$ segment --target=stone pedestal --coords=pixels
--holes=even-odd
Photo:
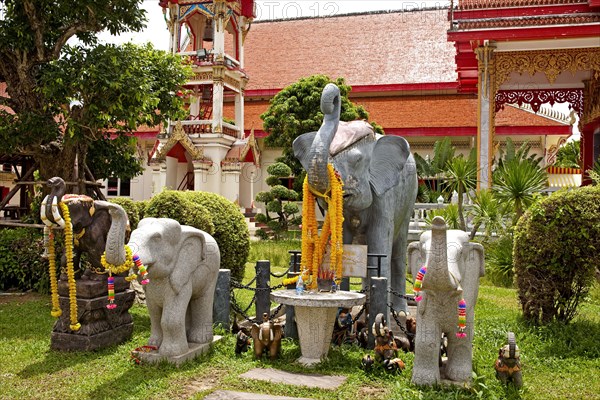
[[[284,290],[271,293],[273,301],[283,304],[295,306],[296,319],[301,352],[302,356],[297,361],[306,366],[312,366],[322,361],[327,356],[331,342],[335,318],[339,307],[348,308],[363,304],[366,296],[360,293],[341,291],[329,293],[312,293],[308,292],[298,295],[295,290]]]
[[[115,303],[117,307],[111,310],[106,308],[108,301],[106,276],[104,275],[85,280],[81,279],[76,282],[77,294],[78,320],[81,325],[80,331],[74,332],[70,330],[69,290],[67,281],[61,279],[58,285],[60,306],[62,310],[62,314],[56,322],[51,335],[51,349],[66,351],[90,351],[105,348],[126,341],[131,337],[133,329],[133,320],[128,311],[134,302],[135,292],[129,289],[129,282],[125,281],[124,277],[115,277]]]
[[[131,355],[141,361],[153,364],[159,363],[163,361],[176,365],[178,367],[185,362],[193,359],[209,351],[212,345],[217,341],[221,340],[222,336],[214,335],[211,343],[188,343],[189,349],[187,352],[174,356],[166,356],[159,354],[158,350],[142,351],[133,351]]]

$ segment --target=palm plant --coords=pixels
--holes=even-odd
[[[494,182],[493,189],[495,195],[498,200],[510,206],[514,212],[513,224],[520,218],[526,208],[528,208],[535,200],[536,194],[547,186],[547,175],[544,169],[536,163],[527,158],[521,159],[515,157],[507,162],[505,159],[500,167],[496,169],[493,178]]]
[[[473,198],[473,205],[469,213],[472,218],[473,226],[470,235],[471,240],[473,239],[481,226],[484,226],[486,238],[489,238],[495,232],[497,233],[502,231],[504,227],[503,223],[505,215],[503,209],[491,190],[483,189],[477,192]]]
[[[430,159],[429,157],[425,158],[414,152],[414,156],[418,175],[420,179],[431,178],[435,178],[436,182],[435,187],[428,188],[435,191],[439,191],[441,190],[440,186],[441,176],[446,169],[447,163],[454,158],[455,150],[451,143],[450,137],[446,137],[443,139],[435,142],[433,149],[433,157]]]
[[[580,140],[565,143],[564,145],[559,148],[556,157],[556,162],[553,164],[558,167],[575,168],[580,168]]]
[[[591,180],[593,185],[600,185],[600,159],[598,159],[594,164],[593,168],[589,170],[586,171],[588,174]]]
[[[463,208],[463,202],[464,194],[470,190],[475,188],[477,184],[477,165],[474,157],[465,158],[461,155],[452,159],[447,162],[445,174],[449,190],[457,192],[458,198],[458,212],[460,227],[460,229],[467,231]]]

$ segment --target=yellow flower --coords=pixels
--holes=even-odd
[[[78,322],[76,288],[76,283],[74,274],[73,253],[73,233],[70,215],[68,207],[62,200],[59,204],[63,213],[63,218],[65,222],[65,242],[67,266],[67,272],[69,288],[70,316],[70,329],[77,332],[80,328],[80,324]]]

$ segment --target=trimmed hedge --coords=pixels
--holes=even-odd
[[[246,262],[250,251],[249,233],[247,224],[238,206],[224,197],[213,193],[192,191],[183,192],[186,198],[195,203],[203,206],[211,213],[214,226],[214,231],[213,236],[218,243],[221,255],[221,268],[230,269],[232,278],[240,282],[243,280]]]
[[[199,204],[191,202],[181,191],[165,190],[152,198],[148,203],[144,213],[144,217],[164,218],[168,218],[176,220],[183,225],[188,225],[204,231],[212,235],[216,229],[213,223],[213,218],[208,209]]]
[[[21,291],[32,290],[42,293],[49,293],[49,281],[48,262],[41,257],[44,251],[43,242],[43,235],[41,229],[19,228],[13,229],[0,229],[0,290],[6,290],[14,288]],[[61,250],[57,248],[57,255]]]
[[[567,323],[575,317],[578,304],[585,298],[594,280],[595,272],[600,266],[600,186],[593,186],[560,191],[532,205],[519,221],[515,230],[513,256],[519,298],[525,319],[530,322],[544,324],[555,320]]]

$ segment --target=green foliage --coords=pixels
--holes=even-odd
[[[368,114],[364,108],[349,101],[348,94],[351,90],[342,77],[334,81],[323,75],[314,75],[309,77],[302,78],[297,82],[290,85],[283,89],[270,101],[270,105],[266,112],[261,115],[264,129],[269,135],[265,140],[265,144],[270,147],[282,147],[282,156],[276,160],[289,166],[293,174],[296,178],[294,182],[294,189],[301,194],[304,175],[302,166],[293,154],[292,145],[293,140],[301,134],[318,130],[322,123],[323,115],[320,109],[320,100],[323,88],[329,83],[333,82],[339,87],[341,99],[341,113],[340,120],[349,121],[360,119],[368,120]],[[377,132],[384,133],[379,125],[372,123]]]
[[[126,212],[128,217],[131,231],[136,229],[140,219],[139,214],[138,208],[135,202],[129,198],[125,197],[117,197],[109,199],[110,202],[120,205]]]
[[[14,229],[0,229],[0,290],[4,290],[15,288],[22,291],[31,290],[37,291],[43,293],[47,293],[49,289],[49,283],[48,262],[41,257],[44,251],[43,238],[40,230],[23,228],[18,228]]]
[[[471,233],[471,240],[475,237],[476,232],[482,227],[484,228],[485,240],[489,239],[494,233],[500,234],[505,229],[505,209],[496,198],[491,190],[484,189],[477,191],[472,199],[473,203],[471,208],[468,213],[471,217],[473,226]]]
[[[465,158],[461,155],[452,159],[447,162],[445,174],[447,187],[449,191],[456,191],[458,195],[457,199],[458,203],[458,212],[460,229],[466,230],[466,226],[463,209],[463,199],[465,194],[468,194],[468,191],[476,188],[477,182],[477,164],[475,158]]]
[[[448,229],[460,229],[460,221],[458,209],[458,204],[448,204],[443,208],[435,209],[428,212],[425,219],[428,228],[430,228],[432,221],[435,216],[442,216],[447,224]]]
[[[266,223],[269,228],[273,231],[274,238],[280,239],[287,230],[291,224],[298,224],[298,219],[299,207],[295,202],[299,197],[297,192],[287,188],[281,184],[279,177],[286,177],[290,175],[291,169],[285,163],[278,162],[268,166],[267,171],[270,175],[265,182],[272,188],[267,192],[262,192],[258,193],[255,200],[266,204],[266,214],[259,214],[257,221],[261,223]],[[261,228],[257,231],[262,239],[268,236]],[[273,218],[269,213],[278,214]]]
[[[586,171],[588,174],[591,180],[593,185],[600,185],[600,159],[599,158],[594,164],[592,169]]]
[[[21,1],[3,0],[0,4],[0,82],[6,82],[8,97],[0,97],[0,115],[0,153],[12,153],[15,149],[32,154],[40,164],[41,179],[46,179],[52,176],[61,176],[67,181],[73,178],[73,166],[77,156],[83,175],[83,165],[89,155],[89,164],[98,179],[113,176],[124,178],[135,176],[141,169],[139,162],[132,155],[132,139],[109,140],[104,136],[107,130],[118,136],[133,131],[139,125],[144,124],[153,126],[181,114],[181,99],[172,95],[185,81],[190,69],[183,66],[181,58],[153,49],[151,45],[137,46],[129,43],[121,46],[98,45],[96,33],[107,30],[114,34],[143,29],[146,20],[139,0],[79,1],[75,3],[66,0],[46,1],[39,0]],[[82,45],[66,46],[67,41],[76,35]]]
[[[441,140],[439,140],[434,143],[432,158],[424,158],[415,152],[414,154],[418,178],[424,181],[425,188],[422,189],[422,198],[425,202],[436,203],[439,196],[442,195],[445,199],[449,199],[452,195],[452,190],[449,189],[445,181],[446,174],[449,170],[449,163],[453,161],[455,153],[455,148],[451,145],[451,141],[450,137],[445,137]],[[470,155],[468,159],[470,168],[470,162],[472,158],[476,169],[476,160]],[[458,163],[454,168],[459,168]]]
[[[585,297],[594,281],[594,273],[600,269],[600,259],[597,254],[600,248],[600,187],[595,186],[574,189],[570,191],[562,190],[533,205],[520,220],[515,229],[514,252],[514,263],[521,304],[525,319],[533,323],[547,323],[555,320],[566,323],[572,320],[576,313],[578,305]]]
[[[486,263],[486,278],[490,280],[494,285],[506,287],[512,287],[514,278],[513,257],[513,235],[509,233],[505,233],[494,241],[488,243],[486,247],[485,257]]]
[[[580,140],[572,141],[566,143],[559,148],[556,157],[556,162],[553,164],[558,167],[575,168],[580,168],[580,164],[581,160],[580,155]]]
[[[219,247],[221,256],[221,268],[231,270],[231,277],[240,283],[244,276],[244,267],[248,257],[250,247],[248,226],[238,206],[224,197],[213,193],[190,191],[182,192],[186,199],[206,209],[212,217],[212,221],[214,225],[214,231],[212,235],[216,241]]]
[[[212,235],[215,231],[214,216],[207,208],[200,204],[193,202],[186,196],[185,192],[165,190],[152,198],[147,205],[144,217],[163,218],[170,218],[176,220],[183,225],[188,225],[204,231]]]
[[[146,209],[150,201],[151,200],[140,200],[133,203],[135,204],[138,214],[138,219],[140,220],[144,218]]]

